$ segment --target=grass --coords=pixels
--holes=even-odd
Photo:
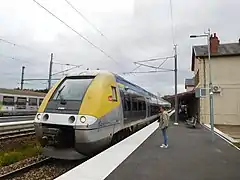
[[[0,152],[0,167],[6,166],[11,164],[22,160],[31,157],[36,156],[41,153],[42,149],[40,145],[41,144],[36,143],[33,143],[29,144],[25,144],[17,148],[9,150],[10,151],[4,152]]]
[[[240,148],[240,142],[236,143],[232,143],[235,145]]]

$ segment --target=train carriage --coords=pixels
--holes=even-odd
[[[88,71],[84,74],[67,76],[54,85],[44,99],[35,118],[34,124],[37,137],[44,149],[44,154],[51,157],[65,159],[79,159],[86,156],[90,156],[102,150],[110,145],[112,141],[119,138],[124,133],[129,133],[137,129],[141,126],[148,124],[153,121],[158,117],[158,110],[160,103],[159,99],[154,95],[143,89],[129,82],[117,75],[107,71]]]
[[[45,94],[46,93],[40,93],[36,92],[19,90],[7,89],[0,88],[0,116],[4,116],[21,115],[32,115],[36,114],[38,109],[44,98]]]

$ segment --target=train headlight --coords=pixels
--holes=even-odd
[[[80,119],[80,120],[83,124],[86,120],[86,117],[85,116],[81,116]]]
[[[46,121],[49,119],[49,115],[47,114],[46,113],[43,117],[43,120]]]
[[[36,120],[40,120],[41,118],[41,114],[37,114],[36,118],[38,119]]]

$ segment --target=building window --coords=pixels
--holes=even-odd
[[[117,101],[117,94],[116,87],[112,86],[112,101]]]

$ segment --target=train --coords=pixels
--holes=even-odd
[[[24,90],[7,89],[1,88],[0,89],[0,117],[3,116],[25,115],[36,115],[38,109],[44,98],[46,94],[47,93],[42,93]]]
[[[159,105],[169,106],[170,104],[153,94],[135,84],[128,81],[119,75],[108,71],[89,71],[79,74],[74,74],[66,76],[57,82],[50,90],[45,97],[34,119],[34,125],[37,138],[43,148],[43,154],[48,157],[71,160],[76,159],[81,159],[85,157],[90,157],[98,153],[111,146],[112,143],[117,141],[127,134],[130,134],[155,121],[159,116]]]

